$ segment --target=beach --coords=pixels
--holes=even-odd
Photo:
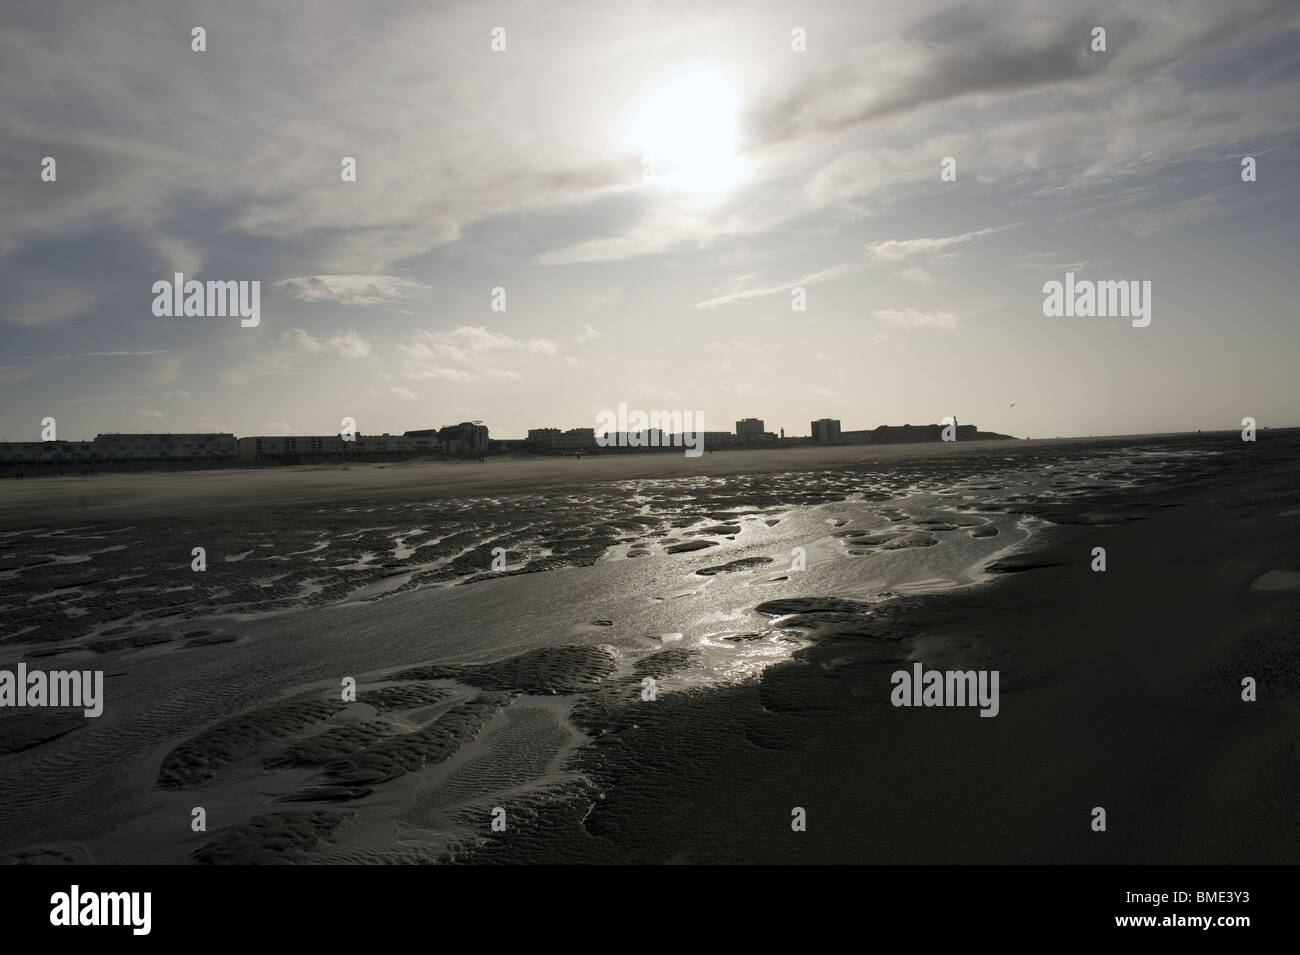
[[[143,516],[200,516],[254,510],[265,505],[398,500],[423,493],[435,497],[518,492],[609,481],[707,476],[755,475],[956,456],[995,455],[1008,449],[1130,444],[1136,437],[1032,441],[1001,441],[801,447],[767,450],[726,450],[690,457],[677,450],[561,457],[520,454],[490,456],[482,463],[439,458],[377,464],[312,465],[118,473],[107,471],[86,479],[78,475],[0,482],[0,518],[6,527],[24,527],[56,515],[61,519]]]
[[[65,710],[0,712],[0,856],[23,862],[1067,862],[1295,862],[1300,851],[1296,827],[1300,571],[1300,433],[1268,432],[1252,445],[1231,434],[721,452],[696,458],[662,454],[43,478],[0,485],[0,570],[5,586],[0,664],[105,670],[105,714],[93,720]],[[891,675],[915,666],[999,672],[1001,701],[993,719],[972,708],[891,706]],[[1242,677],[1258,681],[1257,701],[1242,701]]]

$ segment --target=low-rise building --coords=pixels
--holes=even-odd
[[[123,461],[196,460],[235,458],[239,451],[236,436],[229,433],[110,433],[97,435],[93,441],[94,451],[98,460],[108,462]]]
[[[732,448],[743,445],[742,439],[737,435],[730,432],[707,431],[702,434],[703,445],[706,450],[715,449]]]
[[[593,428],[575,428],[562,431],[558,428],[538,428],[529,430],[526,445],[530,450],[541,451],[572,451],[591,450],[597,447],[595,432]]]
[[[273,458],[278,459],[310,457],[343,457],[381,455],[434,454],[442,451],[435,434],[407,433],[403,435],[382,434],[378,435],[354,434],[349,440],[340,435],[308,436],[288,435],[247,437],[238,439],[239,455],[242,459]]]
[[[98,435],[90,442],[49,441],[45,442],[12,442],[0,444],[0,461],[11,463],[95,463],[218,460],[236,458],[239,444],[233,434],[212,433],[112,433]]]
[[[62,463],[89,462],[95,460],[95,454],[93,442],[48,441],[46,442],[9,442],[0,444],[0,463],[8,464],[39,463],[58,464]]]

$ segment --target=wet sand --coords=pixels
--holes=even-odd
[[[0,569],[39,599],[5,608],[4,657],[109,668],[109,709],[94,726],[61,713],[4,715],[0,778],[11,861],[332,862],[1229,862],[1296,861],[1300,676],[1300,495],[1295,480],[1300,434],[1275,432],[1250,447],[1222,436],[988,448],[826,449],[837,466],[821,472],[751,465],[769,452],[731,452],[747,468],[688,480],[571,487],[574,467],[644,468],[650,459],[525,462],[552,472],[550,490],[491,499],[470,496],[503,489],[486,465],[374,467],[373,486],[326,507],[340,475],[235,473],[210,494],[109,487],[89,505],[128,527],[36,514],[61,530],[6,537]],[[1000,670],[1000,714],[985,720],[973,709],[891,708],[889,674],[919,661],[928,668]],[[979,555],[993,582],[935,592],[874,593],[870,578],[908,580],[945,566],[957,583],[963,554]],[[197,587],[187,562],[192,533],[211,537],[214,574]],[[519,550],[506,574],[483,574],[494,542]],[[808,542],[816,566],[805,575],[788,571],[789,544]],[[422,493],[433,468],[480,470]],[[1030,549],[1007,548],[1019,519],[1035,524]],[[191,806],[209,807],[209,832],[189,831]],[[339,674],[357,677],[357,703],[338,699]],[[1039,492],[1018,491],[1006,474],[1037,473]],[[1259,680],[1259,702],[1240,702],[1240,676]],[[917,487],[934,489],[934,510],[909,504]],[[1107,832],[1090,831],[1092,807],[1107,808]],[[1090,570],[1095,546],[1107,548],[1108,572]],[[792,808],[807,810],[807,832],[790,831]],[[295,481],[308,504],[278,497]],[[647,676],[663,687],[654,700],[642,699]],[[504,833],[491,829],[496,808],[510,818]],[[213,500],[219,520],[193,510]]]
[[[463,854],[465,861],[810,862],[915,863],[1295,863],[1300,860],[1300,592],[1254,588],[1254,582],[1278,569],[1300,567],[1300,490],[1295,479],[1299,443],[1246,448],[1190,483],[1117,498],[1099,494],[1031,553],[1006,562],[1006,579],[974,591],[902,599],[874,616],[876,640],[861,631],[823,639],[748,685],[631,705],[621,732],[581,754],[600,796],[588,814],[579,801],[534,827],[534,840],[495,837]],[[893,708],[889,674],[916,661],[930,668],[998,668],[1002,677],[1001,711],[995,719],[981,719],[975,710]],[[1242,702],[1241,678],[1258,680],[1258,702]],[[1108,571],[1091,571],[1092,547],[1106,548]],[[792,808],[806,810],[807,832],[791,831]],[[1107,812],[1106,832],[1091,830],[1094,806]],[[598,711],[595,722],[618,722],[613,708]]]
[[[703,476],[756,475],[962,456],[989,456],[1004,453],[1037,453],[1045,449],[1129,444],[1145,440],[1144,435],[1112,438],[799,447],[767,450],[722,450],[691,459],[679,451],[596,455],[579,459],[515,454],[487,458],[484,463],[428,459],[400,463],[320,465],[144,472],[0,480],[0,527],[15,528],[89,520],[225,514],[280,503],[299,505],[347,500],[350,505],[388,501],[423,493],[435,497],[514,493],[599,482]]]

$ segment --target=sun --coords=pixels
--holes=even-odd
[[[741,96],[729,73],[716,63],[694,63],[684,66],[643,95],[628,114],[619,148],[642,156],[644,177],[663,187],[701,201],[715,201],[744,179],[749,168],[746,159],[737,153]]]

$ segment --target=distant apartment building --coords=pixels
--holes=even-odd
[[[526,445],[530,450],[541,451],[573,451],[590,450],[597,447],[594,428],[575,428],[562,431],[558,428],[529,429]]]
[[[436,454],[441,450],[435,435],[394,435],[390,434],[370,435],[357,433],[352,440],[345,440],[341,435],[305,436],[252,436],[239,439],[239,457],[248,460],[263,458],[288,459],[322,457],[343,457],[369,455]]]
[[[8,463],[62,463],[187,461],[235,458],[238,453],[238,446],[234,434],[113,433],[99,435],[89,442],[50,441],[46,442],[15,442],[0,444],[0,461]]]
[[[44,463],[57,464],[79,462],[89,462],[95,460],[93,442],[48,441],[46,442],[11,442],[0,444],[0,463],[10,464],[33,463]]]
[[[239,439],[239,456],[246,459],[266,458],[287,459],[306,457],[331,457],[451,454],[482,454],[487,450],[489,429],[480,422],[464,422],[455,426],[407,431],[400,435],[385,433],[376,435],[356,433],[349,441],[339,435],[313,436],[256,436]]]
[[[841,422],[836,419],[823,418],[811,421],[811,435],[814,442],[822,444],[840,443],[841,439]]]
[[[386,433],[379,435],[356,435],[360,453],[375,454],[433,454],[440,450],[436,437],[429,435],[407,433],[400,435],[394,435]]]
[[[482,454],[488,450],[489,429],[478,420],[440,428],[437,434],[437,440],[443,452],[452,455]]]
[[[775,434],[765,430],[765,423],[763,419],[751,418],[745,418],[736,422],[736,437],[738,445],[748,445],[774,443],[777,439]]]
[[[226,433],[163,434],[145,433],[112,433],[97,435],[93,443],[100,460],[111,461],[195,460],[233,458],[239,453],[236,436]]]
[[[528,430],[526,439],[529,444],[542,449],[555,447],[562,433],[560,428],[536,428]]]
[[[294,458],[304,456],[336,455],[345,453],[343,440],[339,434],[325,436],[304,436],[290,435],[242,437],[238,439],[239,455],[240,459],[275,458]]]

